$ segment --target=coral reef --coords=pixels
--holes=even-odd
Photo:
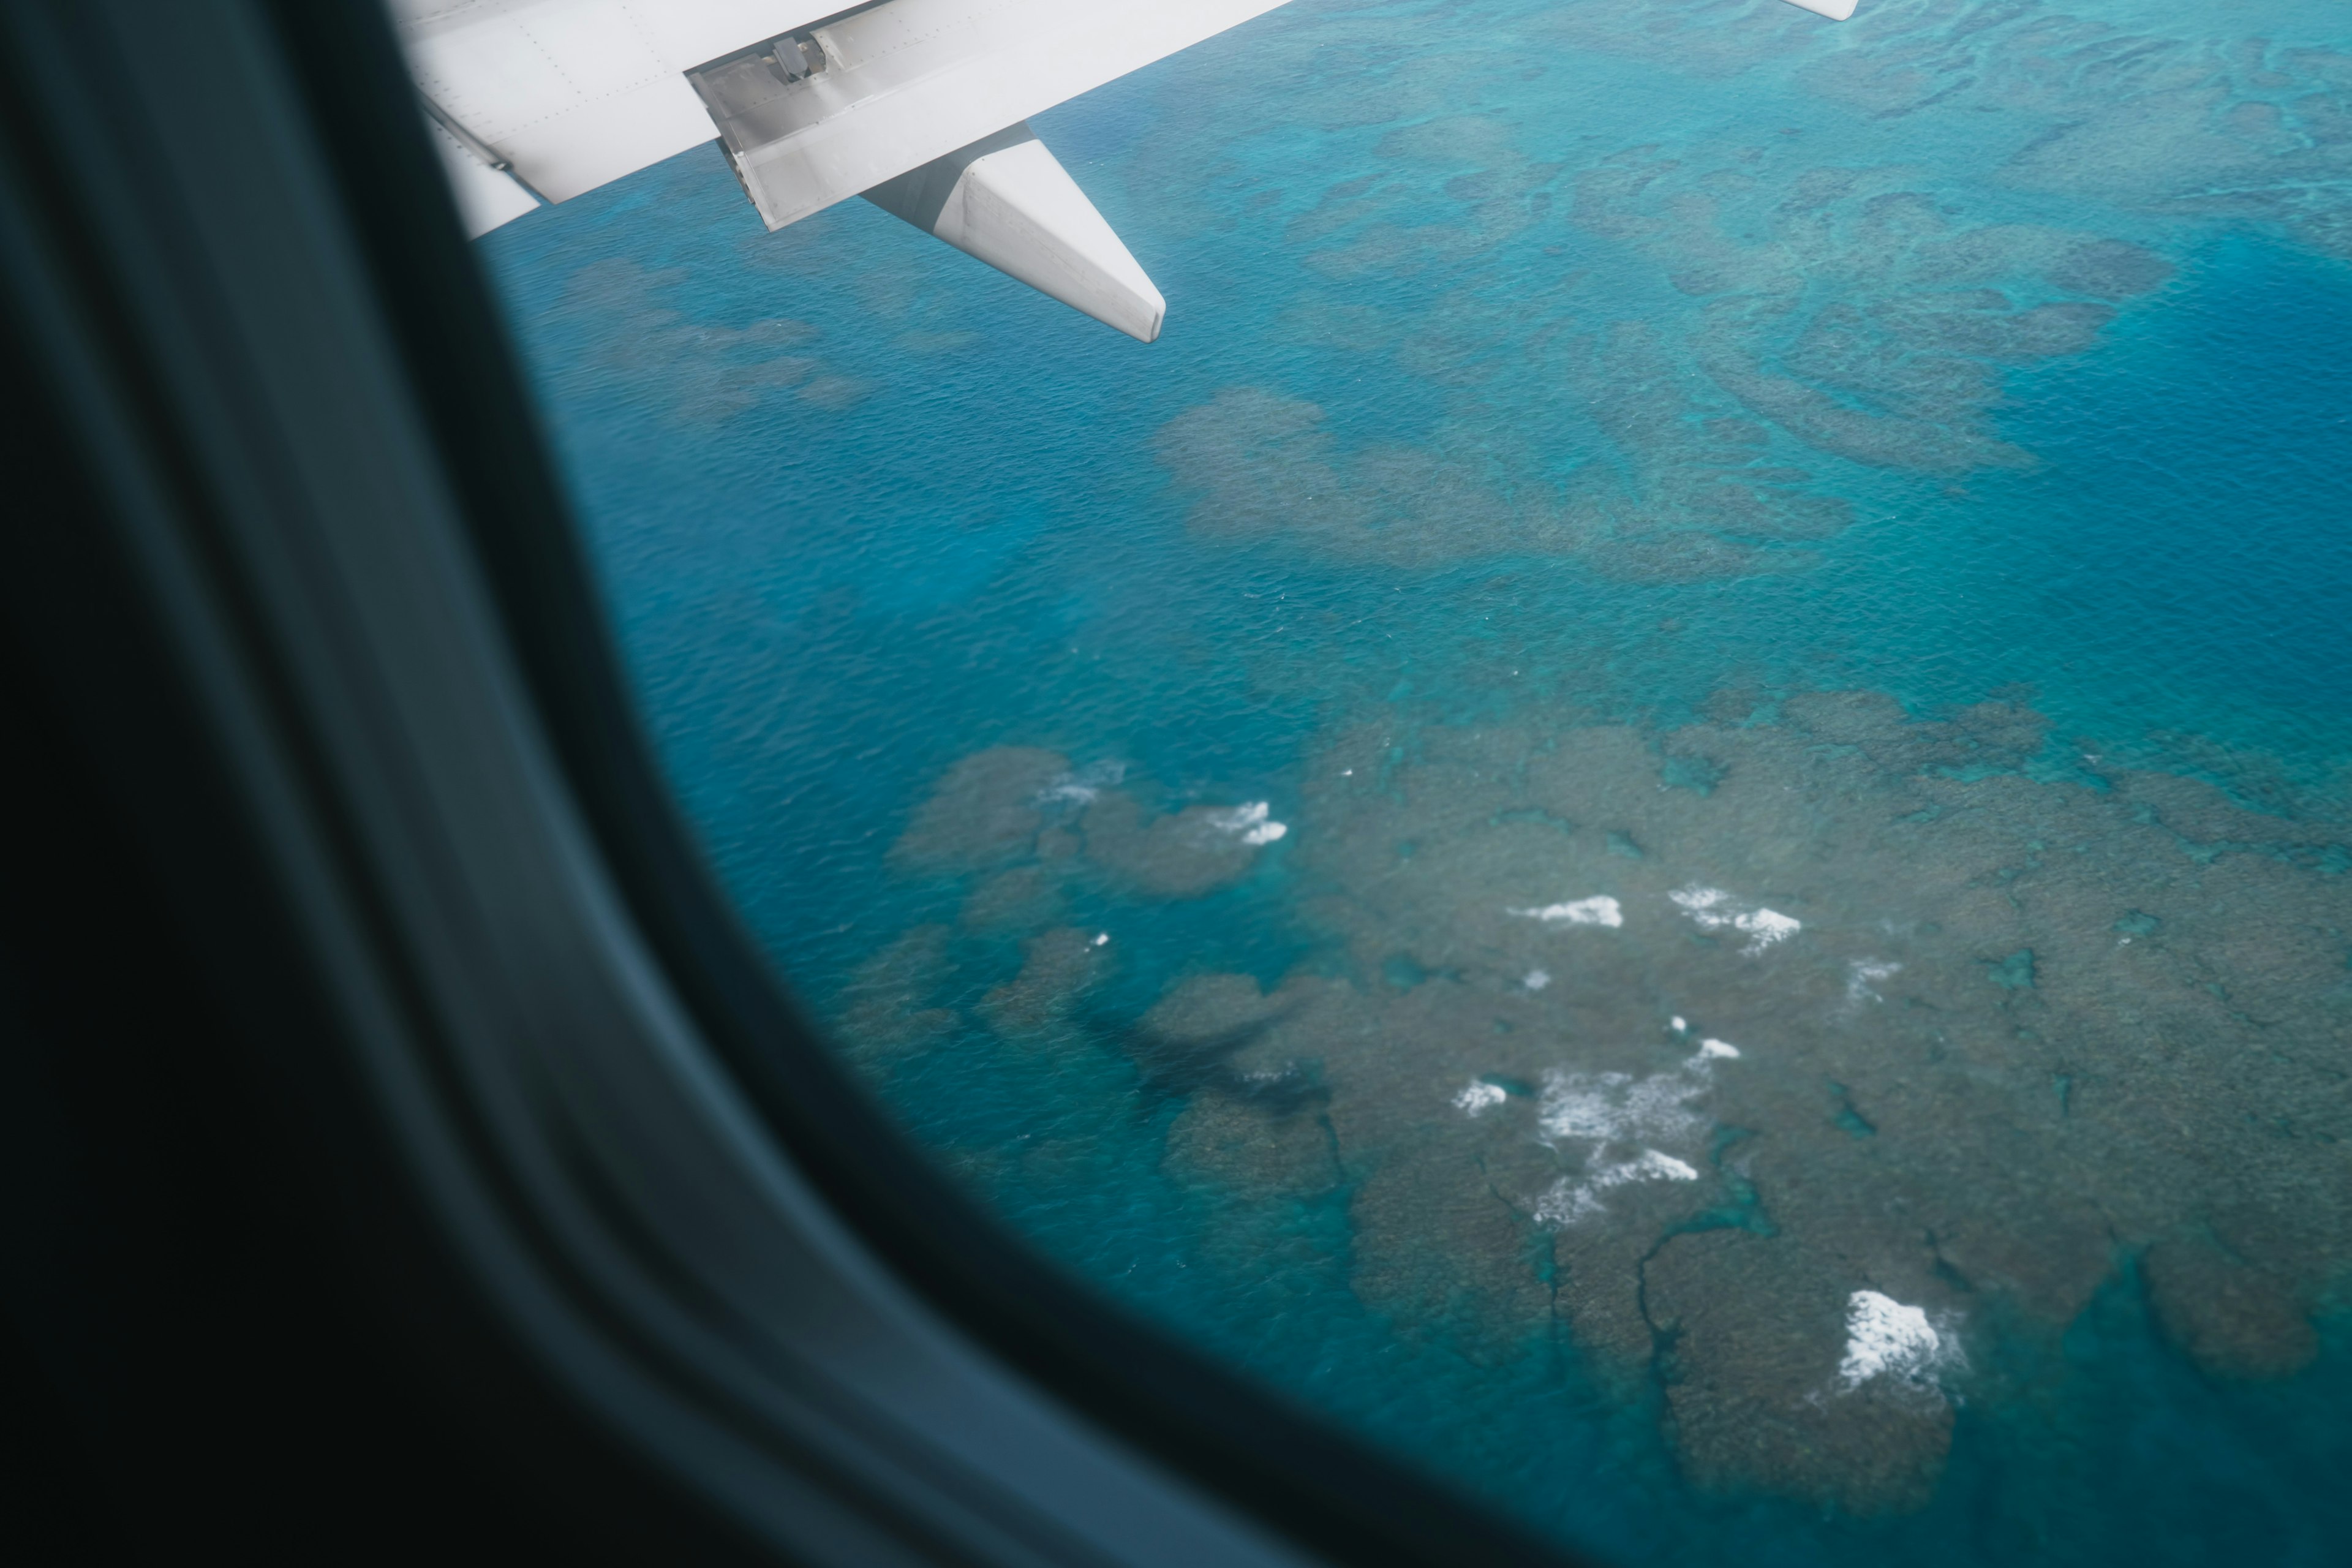
[[[1761,1487],[1863,1512],[1918,1506],[1940,1474],[1958,1398],[2004,1396],[1994,1358],[1969,1352],[1991,1322],[2053,1341],[2127,1257],[2139,1256],[2159,1320],[2184,1351],[2218,1375],[2276,1375],[2314,1353],[2310,1313],[2352,1261],[2351,830],[2320,811],[2260,812],[2191,776],[2130,771],[2040,780],[2047,727],[2028,707],[1999,700],[1923,719],[1869,691],[1793,696],[1769,722],[1706,721],[1669,731],[1588,723],[1403,729],[1394,718],[1333,729],[1315,759],[1292,839],[1299,911],[1328,945],[1271,992],[1236,973],[1182,977],[1132,1026],[1074,1028],[1108,935],[1046,928],[976,1012],[1002,1038],[1123,1054],[1146,1091],[1181,1100],[1164,1157],[1185,1180],[1212,1182],[1263,1211],[1243,1237],[1300,1266],[1335,1255],[1278,1217],[1303,1200],[1344,1203],[1349,1281],[1403,1335],[1439,1335],[1498,1365],[1566,1338],[1632,1398],[1650,1380],[1685,1471],[1706,1486]],[[1034,851],[1051,811],[1075,811],[1080,849],[1066,869],[1142,900],[1197,895],[1261,852],[1192,809],[1152,817],[1121,787],[1055,802],[1073,775],[1054,753],[1000,748],[952,768],[901,839],[902,859],[975,868]],[[866,1050],[911,1050],[944,1036],[944,928],[922,926],[880,952],[840,1001],[839,1026]]]

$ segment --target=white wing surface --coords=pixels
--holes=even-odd
[[[1164,308],[1157,290],[1074,182],[1025,126],[1027,117],[1280,5],[1283,0],[880,0],[845,7],[838,0],[392,0],[394,20],[470,231],[479,235],[544,201],[559,202],[718,137],[769,228],[780,228],[850,195],[871,192],[887,209],[1027,283],[1147,342],[1157,334]]]
[[[717,137],[767,226],[777,230],[852,195],[865,195],[905,220],[1024,282],[1147,342],[1158,335],[1165,304],[1140,267],[1025,121],[1035,113],[1274,8],[1284,0],[391,0],[394,16],[469,231],[479,235],[545,202],[560,202]],[[1851,16],[1855,0],[1790,0],[1833,20]]]
[[[488,148],[530,189],[549,201],[563,200],[711,139],[714,130],[683,72],[697,64],[823,16],[828,6],[810,0],[391,0],[394,16],[419,89],[443,118]]]
[[[778,227],[981,139],[1274,7],[1280,0],[890,0],[809,30],[803,47],[806,72],[789,81],[777,70],[758,80],[741,70],[697,73],[746,184],[770,226]]]

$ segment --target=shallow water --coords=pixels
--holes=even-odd
[[[1293,5],[1034,121],[1170,297],[1167,335],[1142,349],[855,202],[769,237],[709,149],[520,222],[483,242],[543,395],[662,753],[718,867],[798,988],[896,1110],[1017,1227],[1129,1301],[1570,1542],[1623,1560],[1791,1562],[2339,1562],[2349,1552],[2352,975],[2352,551],[2342,471],[2352,441],[2352,57],[2330,4],[1872,4],[1849,25],[1757,4]]]

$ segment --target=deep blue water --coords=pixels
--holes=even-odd
[[[1166,335],[1142,348],[854,201],[770,237],[709,148],[503,228],[481,244],[536,380],[663,760],[745,916],[914,1131],[1040,1245],[1142,1309],[1573,1542],[1622,1561],[2336,1563],[2352,1554],[2345,1192],[2351,1042],[2328,973],[2352,918],[2341,875],[2351,809],[2352,51],[2335,5],[1871,3],[1843,27],[1776,4],[1296,4],[1034,121],[1169,297]],[[1488,1298],[1425,1315],[1365,1283],[1366,1223],[1433,1224],[1377,1185],[1408,1142],[1348,1142],[1371,1096],[1329,1047],[1340,1173],[1307,1188],[1196,1162],[1192,1131],[1223,1102],[1102,1041],[1202,973],[1339,984],[1376,1016],[1508,987],[1433,936],[1507,879],[1432,813],[1444,748],[1497,735],[1538,756],[1603,732],[1644,737],[1667,795],[1787,802],[1664,844],[1666,858],[1727,887],[1766,840],[1834,862],[1855,791],[1985,786],[1916,815],[1993,823],[2049,890],[2017,936],[1902,950],[1923,1009],[2029,939],[2029,1016],[2000,988],[1954,992],[2031,1051],[1970,1071],[2024,1107],[2089,1094],[2113,1248],[2092,1288],[2036,1296],[2037,1234],[1950,1297],[1969,1370],[1944,1372],[1929,1489],[1900,1498],[1794,1468],[1725,1477],[1696,1458],[1706,1363],[1666,1329],[1633,1380],[1572,1312],[1549,1329]],[[1075,815],[1097,868],[1063,878],[1034,917],[976,918],[984,867],[889,852],[958,762],[1004,745],[1045,749],[1154,809],[1263,802],[1288,833],[1199,893],[1120,871]],[[2170,1118],[2149,1051],[2237,1052],[2241,1026],[2297,1072],[2261,1111],[2299,1131],[2239,1193],[2237,1131],[2198,1123],[2210,1183],[2133,1131]],[[1832,731],[1805,699],[1875,692],[1923,723],[1998,701],[2032,737],[1903,762],[1913,728]],[[1116,965],[1023,1024],[988,1000],[1047,928],[1115,935]],[[923,1047],[859,1045],[877,952],[936,925],[946,968],[888,1005],[949,1018]],[[2235,1012],[2142,1023],[2107,921],[2126,909],[2184,966]],[[1728,1162],[1779,1247],[1836,1252],[1773,1180],[1772,1147],[1817,1148],[1758,1110],[1709,1114],[1766,1152]],[[1876,1114],[1868,1149],[1970,1212],[2011,1212],[1955,1147]],[[1899,1106],[1929,1068],[1858,1078],[1829,1021],[1780,1048],[1787,1078]],[[1909,931],[1963,930],[1979,840],[1924,847]],[[2243,1297],[2140,1266],[2200,1241],[2293,1300],[2285,1317],[2231,1316]],[[1769,1037],[1752,967],[1643,999]],[[1846,873],[1803,911],[1817,939],[1898,924]],[[2324,955],[2293,973],[2226,933],[2287,909]],[[1377,731],[1385,802],[1344,814],[1336,763]],[[1631,854],[1639,791],[1577,823]],[[1543,1279],[1571,1276],[1565,1238],[1521,1214]],[[2189,847],[2160,875],[2131,835],[2157,822]],[[2200,780],[2209,831],[2147,780]],[[1850,960],[1783,958],[1792,997]],[[2061,831],[2121,847],[2042,868]],[[1690,946],[1625,926],[1654,974]],[[1562,896],[1596,889],[1605,858],[1562,862]],[[2024,1133],[2074,1182],[2069,1131]],[[1891,1251],[1849,1283],[1908,1278]]]

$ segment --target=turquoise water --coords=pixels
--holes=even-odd
[[[1034,121],[1170,299],[1163,340],[1138,346],[854,201],[770,237],[709,148],[518,223],[482,242],[536,377],[664,760],[719,870],[795,986],[892,1107],[1013,1225],[1140,1309],[1570,1542],[1620,1561],[2337,1563],[2352,1552],[2352,1323],[2344,1286],[2352,1252],[2352,55],[2336,4],[1874,4],[1840,26],[1778,4],[1293,5]]]

